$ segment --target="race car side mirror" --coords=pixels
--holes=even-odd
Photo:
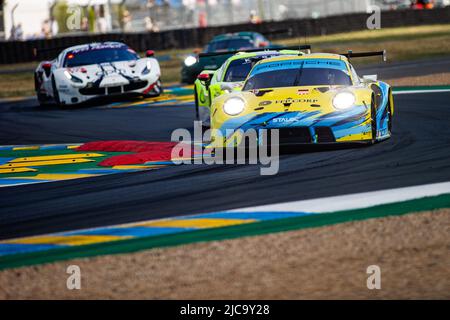
[[[264,42],[260,42],[259,45],[260,48],[268,47],[269,45],[270,44],[266,41],[262,41]]]
[[[146,56],[147,58],[154,57],[155,53],[153,50],[147,50],[146,52]]]
[[[52,63],[48,62],[44,62],[42,65],[42,67],[47,77],[49,76],[51,71]]]
[[[376,82],[377,80],[377,76],[376,74],[374,75],[363,75],[362,79],[364,83]]]
[[[234,86],[230,83],[222,83],[221,86],[221,90],[227,93],[231,93],[234,89]]]
[[[200,74],[199,74],[197,78],[202,82],[206,82],[205,83],[209,82],[211,78],[210,75],[211,74],[206,73],[202,73]]]

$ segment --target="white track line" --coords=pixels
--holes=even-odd
[[[372,192],[358,193],[354,194],[299,201],[290,202],[268,205],[231,210],[230,212],[266,212],[287,211],[317,213],[333,212],[371,207],[379,205],[399,202],[444,194],[450,194],[450,182],[439,183],[423,185],[418,186],[384,190]]]

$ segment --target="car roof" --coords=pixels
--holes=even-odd
[[[94,42],[92,43],[85,44],[73,46],[65,49],[64,51],[63,49],[63,53],[66,53],[76,51],[81,51],[88,50],[94,47],[108,46],[112,46],[129,47],[123,43],[119,42]]]
[[[261,35],[260,33],[251,31],[244,31],[240,32],[236,32],[235,34],[241,36],[256,37],[254,36]]]
[[[310,54],[306,54],[293,57],[284,55],[271,58],[265,59],[259,62],[259,64],[287,60],[299,60],[318,59],[342,60],[346,62],[348,62],[348,58],[342,55],[330,53],[312,53]]]
[[[239,52],[234,55],[227,60],[231,61],[248,58],[261,56],[270,55],[281,55],[285,56],[287,55],[294,56],[300,53],[299,51],[293,50],[260,50],[262,51],[252,52]]]
[[[238,32],[234,33],[228,33],[215,36],[211,41],[211,42],[227,40],[234,39],[246,38],[250,38],[252,39],[258,33],[252,32]]]

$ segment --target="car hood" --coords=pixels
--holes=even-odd
[[[303,87],[276,88],[237,92],[222,95],[213,101],[212,109],[215,114],[212,120],[214,128],[221,127],[221,123],[231,123],[232,127],[238,123],[243,123],[256,116],[263,114],[280,114],[294,112],[293,113],[322,115],[329,114],[336,116],[346,113],[346,111],[340,111],[333,107],[332,100],[337,93],[343,90],[354,92],[356,99],[355,106],[362,110],[366,110],[373,92],[367,88],[357,87],[304,86]],[[245,108],[243,112],[236,116],[230,116],[225,113],[223,109],[224,104],[229,98],[241,98],[245,103]]]
[[[139,60],[131,61],[126,61],[107,63],[95,64],[83,66],[74,67],[70,68],[65,68],[66,71],[70,72],[70,74],[79,78],[83,80],[90,81],[94,81],[97,79],[106,77],[111,76],[115,76],[120,75],[126,78],[133,78],[140,75],[146,66],[146,62],[144,58]]]
[[[232,53],[228,54],[227,55],[225,51],[223,55],[200,58],[198,62],[192,66],[190,67],[194,69],[209,70],[216,70],[220,68],[227,59],[233,55]]]

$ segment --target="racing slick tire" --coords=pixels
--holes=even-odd
[[[150,93],[144,94],[143,95],[144,98],[154,98],[160,96],[164,91],[161,80],[159,79],[158,79],[154,87]]]
[[[202,129],[204,131],[210,129],[210,124],[204,123],[200,117],[200,111],[199,106],[198,93],[197,88],[194,89],[195,105],[195,121],[202,121]]]
[[[200,121],[199,107],[198,94],[198,92],[196,86],[194,90],[195,104],[195,121]]]
[[[56,82],[54,76],[52,78],[52,84],[53,94],[54,102],[57,107],[61,107],[62,105],[60,100],[58,91],[56,86]]]
[[[392,124],[393,118],[392,119],[393,102],[392,93],[393,92],[389,91],[388,97],[388,110],[387,108],[388,116],[388,130],[390,136],[392,133]]]
[[[371,139],[369,143],[371,145],[375,144],[377,140],[377,128],[376,111],[375,100],[373,96],[372,95],[371,104],[371,129],[372,135]]]
[[[40,86],[40,82],[36,73],[34,73],[34,77],[35,89],[37,99],[40,106],[44,106],[48,104],[48,100],[49,100],[47,95],[40,92],[39,91]]]

